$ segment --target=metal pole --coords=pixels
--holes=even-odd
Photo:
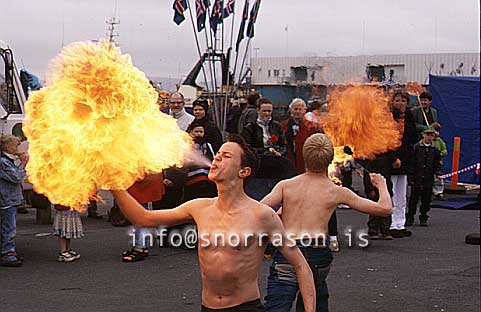
[[[187,0],[187,4],[189,11],[191,22],[193,30],[197,48],[199,59],[203,58],[202,57],[201,51],[196,29],[195,26],[192,12],[189,0]],[[207,92],[209,93],[209,90],[207,78],[203,64],[202,62],[201,66],[204,78],[206,85]]]

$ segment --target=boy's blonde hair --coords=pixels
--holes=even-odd
[[[305,142],[303,146],[303,155],[305,166],[308,171],[315,172],[327,172],[328,165],[332,162],[334,155],[334,150],[333,143],[327,135],[318,133],[310,136]]]
[[[0,151],[4,151],[6,146],[14,142],[19,143],[20,143],[20,139],[17,137],[13,135],[1,135],[0,138]]]

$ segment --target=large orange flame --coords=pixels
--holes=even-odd
[[[367,158],[372,159],[378,154],[395,149],[401,144],[401,135],[393,118],[389,108],[388,99],[381,90],[374,86],[358,85],[354,85],[342,90],[340,89],[335,90],[330,96],[329,105],[329,114],[321,120],[324,130],[329,136],[333,142],[334,146],[342,147],[346,145],[350,146],[354,153],[354,158]],[[337,158],[342,157],[337,154]]]
[[[48,86],[32,94],[26,105],[26,120],[23,129],[28,139],[30,159],[27,168],[29,179],[33,184],[36,191],[46,195],[52,203],[64,205],[79,210],[94,197],[97,189],[126,189],[147,173],[159,172],[164,168],[174,165],[180,165],[191,145],[190,137],[178,128],[174,119],[160,112],[156,104],[158,96],[143,73],[133,66],[130,56],[121,54],[120,49],[106,42],[95,43],[86,42],[72,44],[64,48],[59,56],[51,64],[47,82]]]

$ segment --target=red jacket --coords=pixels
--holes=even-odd
[[[163,177],[162,173],[158,173],[145,176],[143,180],[140,180],[134,183],[127,191],[141,204],[157,201],[161,199],[165,193],[165,188],[163,182]]]

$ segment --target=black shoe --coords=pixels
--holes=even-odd
[[[392,229],[394,230],[390,230],[390,235],[394,238],[402,238],[406,236],[402,233],[402,230]]]
[[[382,240],[391,240],[394,238],[389,234],[385,234],[381,233],[379,236],[379,239]]]
[[[443,201],[447,201],[448,199],[443,195],[445,194],[437,194],[439,195],[435,195],[434,198],[436,200]]]
[[[369,235],[368,233],[368,238],[371,240],[379,240],[379,235],[376,233],[370,233]]]
[[[428,226],[427,221],[428,220],[420,220],[420,224],[419,225],[423,227],[427,227]]]
[[[412,234],[412,232],[408,230],[404,229],[400,230],[399,230],[403,236],[404,237],[410,237]]]
[[[97,212],[91,212],[93,213],[88,213],[88,218],[96,219],[100,219],[104,218],[102,216],[97,214]]]

